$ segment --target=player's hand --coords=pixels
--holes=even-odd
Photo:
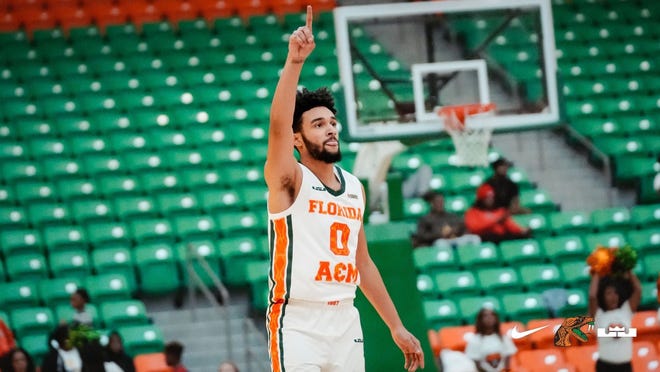
[[[392,331],[392,336],[394,341],[404,354],[405,360],[404,368],[408,371],[415,371],[419,368],[424,368],[424,354],[419,340],[403,327],[397,329]]]
[[[298,28],[292,33],[289,39],[289,59],[295,63],[302,63],[312,52],[315,46],[314,37],[312,31],[312,24],[313,18],[312,7],[308,5],[307,8],[306,25]]]

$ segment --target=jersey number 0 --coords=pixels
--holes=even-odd
[[[330,227],[330,248],[332,252],[336,255],[341,256],[348,256],[350,252],[348,245],[350,230],[349,226],[347,224],[339,222],[334,222]]]

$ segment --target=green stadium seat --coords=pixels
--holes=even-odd
[[[501,314],[500,316],[503,317],[507,314],[502,314],[503,308],[501,302],[497,297],[491,296],[485,296],[481,297],[466,297],[458,300],[458,306],[461,316],[462,321],[466,324],[474,324],[478,312],[483,308],[489,308]]]
[[[48,334],[46,333],[39,334],[27,335],[21,338],[20,341],[21,346],[27,351],[36,362],[43,359],[49,352],[48,339]]]
[[[256,234],[266,231],[265,216],[265,211],[258,213],[250,211],[240,211],[238,212],[224,211],[215,214],[215,218],[217,222],[219,230],[224,237],[228,237],[237,235]]]
[[[85,199],[83,200],[75,200],[70,202],[72,215],[76,223],[83,224],[87,224],[87,223],[103,221],[103,222],[111,220],[115,215],[113,206],[105,200],[99,199]],[[92,237],[87,236],[88,240]],[[84,237],[84,233],[80,235]]]
[[[613,247],[622,247],[626,242],[625,236],[619,232],[603,232],[599,233],[588,234],[584,236],[584,240],[586,244],[587,249],[590,251],[594,249],[598,246]]]
[[[559,212],[550,213],[549,218],[550,227],[556,234],[585,233],[592,232],[593,228],[590,217],[587,213],[579,211],[563,211]]]
[[[420,272],[432,275],[446,269],[453,270],[458,269],[453,249],[450,247],[428,246],[430,247],[420,247],[413,250],[413,261],[416,269]]]
[[[20,142],[12,140],[4,140],[0,142],[0,158],[4,161],[11,161],[11,159],[19,159],[26,156],[27,150],[24,145]]]
[[[433,279],[430,275],[426,274],[418,274],[416,283],[417,289],[424,299],[434,299],[438,297],[438,292],[435,286]]]
[[[124,194],[134,195],[139,194],[141,190],[140,185],[140,181],[138,177],[134,175],[106,175],[98,177],[98,184],[102,194],[108,198],[112,198],[118,195],[126,195]]]
[[[439,330],[442,328],[462,325],[461,320],[456,304],[451,300],[446,299],[444,300],[427,300],[423,301],[424,312],[429,328],[435,330]]]
[[[203,209],[208,212],[212,212],[238,210],[239,207],[243,205],[243,201],[240,196],[238,190],[230,189],[203,189],[198,192],[198,198]]]
[[[12,310],[10,313],[11,324],[17,338],[21,338],[24,336],[41,334],[50,332],[55,326],[55,321],[53,313],[50,309],[43,307],[35,307],[33,308],[28,308]]]
[[[137,282],[132,252],[127,248],[122,246],[99,249],[97,249],[91,252],[91,259],[94,270],[97,274],[110,274],[114,273],[123,275],[127,282],[129,288],[137,288]]]
[[[244,206],[251,210],[266,210],[267,202],[268,188],[264,185],[252,185],[243,187],[236,191],[240,194],[239,198]]]
[[[40,165],[36,162],[25,160],[15,160],[10,163],[5,161],[0,167],[2,174],[1,178],[8,184],[12,184],[20,180],[36,180],[43,176],[43,170]]]
[[[90,276],[85,279],[85,288],[88,290],[92,303],[102,303],[108,301],[116,301],[130,299],[131,293],[135,290],[129,287],[125,277],[120,274],[109,273],[111,274],[102,274],[94,276]]]
[[[65,322],[70,323],[74,320],[76,310],[72,308],[70,304],[66,305],[59,305],[54,308],[55,317],[59,323]],[[101,327],[102,323],[102,319],[99,313],[98,308],[96,305],[89,303],[85,305],[85,311],[89,313],[92,319],[92,326],[97,329]]]
[[[0,293],[4,294],[0,298],[0,309],[15,309],[19,308],[39,306],[40,298],[36,281],[12,281],[14,282],[0,283]]]
[[[14,227],[15,228],[23,228],[27,227],[28,222],[23,208],[14,206],[6,206],[0,205],[0,226],[3,230]]]
[[[263,166],[259,166],[251,165],[247,166],[243,165],[229,165],[227,166],[223,166],[221,179],[226,180],[231,180],[232,185],[237,184],[264,184]]]
[[[54,308],[59,305],[70,306],[70,298],[72,293],[82,286],[82,279],[73,277],[75,278],[58,278],[39,281],[38,285],[42,300],[47,307]]]
[[[641,285],[641,290],[642,294],[640,304],[641,308],[651,309],[651,310],[655,309],[657,305],[658,291],[656,283],[652,282],[642,282]]]
[[[543,297],[539,293],[531,292],[526,293],[519,293],[503,294],[502,299],[503,309],[507,319],[511,321],[517,321],[525,323],[533,319],[543,319],[549,317],[549,312],[544,303]]]
[[[45,257],[39,253],[22,253],[20,254],[16,254],[6,257],[5,261],[7,268],[7,275],[9,279],[13,281],[20,280],[33,280],[48,279],[48,266]]]
[[[647,268],[647,272],[645,276],[647,281],[653,281],[657,279],[658,274],[657,270],[660,266],[660,254],[646,254],[643,259],[643,267]],[[655,268],[655,270],[652,269]]]
[[[133,356],[141,354],[145,354],[158,352],[162,352],[164,345],[164,341],[162,333],[158,327],[154,325],[138,325],[140,326],[121,327],[118,331],[123,339],[126,351],[129,355]]]
[[[143,293],[150,295],[160,295],[174,292],[181,287],[181,283],[177,265],[175,253],[171,246],[164,244],[139,245],[135,249],[135,261],[137,272],[139,277],[140,289]]]
[[[167,191],[183,191],[183,187],[178,176],[175,172],[160,170],[150,171],[146,172],[142,172],[141,184],[145,191],[149,194]]]
[[[489,242],[485,242],[477,246],[473,245],[463,245],[456,248],[457,257],[459,265],[469,270],[488,267],[494,265],[499,265],[500,261],[499,253],[495,244]]]
[[[631,222],[641,228],[645,228],[651,226],[660,226],[660,203],[655,205],[636,205],[631,208]]]
[[[500,268],[494,268],[480,269],[477,273],[477,277],[479,281],[481,289],[486,293],[490,295],[497,295],[520,292],[522,291],[522,285],[519,280],[517,272],[512,267],[504,267]]]
[[[481,289],[478,284],[475,275],[470,271],[444,271],[435,275],[434,278],[435,285],[440,295],[444,298],[452,298],[479,295]]]
[[[591,249],[588,249],[579,235],[563,235],[561,236],[544,238],[541,241],[545,255],[550,261],[559,264],[566,261],[586,259]]]
[[[107,140],[103,137],[92,134],[81,134],[71,138],[71,152],[79,157],[84,155],[91,154],[100,154],[107,153],[111,150],[108,146]]]
[[[544,256],[539,244],[536,240],[530,239],[526,239],[524,240],[518,240],[504,241],[500,243],[499,248],[500,254],[503,262],[505,262],[512,266],[515,266],[519,264],[534,263],[542,263]]]
[[[415,221],[428,213],[430,209],[429,205],[421,198],[410,198],[408,199],[404,199],[404,217],[409,220]]]
[[[23,180],[14,183],[14,189],[16,190],[15,199],[22,204],[25,205],[35,202],[48,202],[55,201],[56,197],[56,191],[52,183],[33,180]]]
[[[114,132],[109,134],[109,143],[112,149],[117,153],[133,152],[146,151],[153,148],[153,144],[150,136],[146,136],[142,133],[120,132]]]
[[[259,311],[266,311],[269,303],[269,288],[268,279],[270,264],[270,260],[260,260],[256,261],[248,262],[246,268],[246,274],[250,287],[250,300],[252,309]]]
[[[129,223],[129,227],[131,234],[138,243],[149,242],[170,242],[174,240],[174,236],[172,226],[169,219],[161,218],[142,218],[130,221]]]
[[[136,325],[144,325],[149,323],[149,319],[144,305],[141,301],[135,300],[126,300],[124,301],[108,302],[100,305],[99,309],[106,328],[111,329],[117,329],[123,327]]]
[[[247,273],[247,265],[251,262],[261,260],[267,257],[267,250],[260,246],[254,236],[232,236],[220,240],[218,244],[218,249],[222,264],[222,271],[225,276],[224,278],[226,283],[231,286],[238,286],[248,284]]]
[[[89,261],[89,257],[86,251],[81,250],[79,251],[66,251],[62,252],[56,251],[51,251],[49,256],[50,268],[53,277],[62,278],[66,277],[81,278],[81,279],[91,274],[91,265]]]
[[[520,276],[522,284],[528,289],[539,291],[546,289],[563,287],[563,279],[557,266],[553,264],[542,264],[536,265],[530,264],[532,265],[523,265],[519,267]]]
[[[577,316],[581,316],[587,313],[588,309],[588,296],[585,290],[580,288],[574,288],[572,289],[568,289],[566,293],[566,302],[563,306],[559,308],[556,315],[561,318]]]
[[[5,204],[13,204],[16,200],[17,202],[18,198],[14,188],[6,185],[1,185],[0,183],[0,203]]]
[[[181,215],[172,217],[173,226],[175,235],[181,240],[185,240],[201,238],[205,238],[216,239],[218,230],[214,219],[207,215],[203,215]]]
[[[553,212],[557,210],[557,205],[553,202],[548,193],[543,190],[535,189],[537,190],[520,190],[520,204],[531,209],[535,213],[546,213]]]
[[[187,188],[193,190],[212,188],[221,189],[220,182],[222,175],[218,170],[198,168],[185,168],[180,171],[181,177],[181,183]],[[207,206],[205,201],[200,199],[200,202],[205,210]],[[200,193],[197,198],[201,198]]]
[[[200,206],[196,196],[191,193],[161,193],[156,196],[159,210],[164,216],[170,216],[180,214],[198,214],[200,211]]]
[[[595,210],[591,213],[591,217],[593,225],[598,231],[607,232],[614,230],[628,230],[630,227],[630,214],[627,208],[620,207],[618,208],[611,208]]]
[[[651,227],[641,230],[628,232],[627,237],[628,243],[637,251],[639,255],[644,255],[648,253],[660,253],[660,229],[657,227]]]
[[[127,164],[123,164],[122,159],[118,156],[106,154],[89,154],[82,157],[83,165],[85,171],[88,175],[96,177],[97,176],[112,174],[116,177],[123,173]]]
[[[114,199],[114,210],[117,216],[123,221],[132,221],[138,219],[158,217],[158,208],[154,199],[149,196],[135,196],[129,195],[127,196],[119,196]]]
[[[28,216],[30,223],[36,226],[43,226],[51,224],[65,224],[71,222],[71,214],[67,205],[62,203],[56,203],[41,202],[37,203],[31,203],[28,207]]]
[[[153,172],[157,172],[165,169],[165,159],[156,152],[152,152],[141,150],[129,152],[123,154],[123,158],[126,164],[130,164],[131,171],[135,173],[146,174]]]
[[[61,179],[56,182],[56,186],[57,194],[65,201],[76,199],[83,199],[99,195],[99,190],[95,181],[84,178],[69,178],[67,179]]]
[[[217,246],[210,240],[197,240],[189,242],[183,242],[176,245],[176,257],[182,273],[183,281],[184,285],[189,283],[189,277],[187,267],[187,260],[189,249],[191,249],[198,255],[205,260],[211,270],[218,278],[222,278],[220,260],[220,256]],[[210,287],[214,286],[213,280],[203,267],[199,260],[195,257],[191,256],[192,267],[204,284]]]
[[[539,237],[546,236],[550,234],[550,229],[546,218],[544,214],[531,213],[533,214],[517,215],[511,216],[520,226],[529,228],[535,237]]]
[[[87,234],[90,243],[94,249],[99,249],[106,246],[126,246],[130,245],[131,236],[128,228],[126,224],[122,222],[98,221],[100,222],[90,222],[86,224]]]
[[[565,261],[560,264],[560,270],[564,279],[565,284],[571,288],[588,288],[591,278],[589,271],[589,267],[586,263],[586,257],[585,259],[577,260]]]
[[[0,231],[0,246],[5,257],[7,258],[18,253],[26,253],[38,251],[41,251],[43,245],[42,238],[39,231],[31,229],[14,229],[10,230],[6,230]]]

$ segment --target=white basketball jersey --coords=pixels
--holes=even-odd
[[[271,303],[283,302],[289,299],[324,302],[353,299],[359,280],[356,263],[356,253],[359,232],[362,226],[365,202],[360,181],[355,176],[336,166],[335,173],[342,185],[338,191],[327,188],[305,165],[299,164],[302,170],[302,182],[300,190],[293,204],[287,209],[279,213],[269,213],[269,242],[271,262],[269,277],[270,286],[269,299]]]

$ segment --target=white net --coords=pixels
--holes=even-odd
[[[492,131],[492,127],[476,125],[476,119],[481,116],[488,115],[492,115],[492,111],[471,113],[466,111],[461,113],[461,119],[457,114],[459,107],[441,111],[441,115],[445,120],[445,128],[451,137],[456,150],[457,160],[457,165],[461,166],[480,167],[484,167],[489,165],[488,154]]]

